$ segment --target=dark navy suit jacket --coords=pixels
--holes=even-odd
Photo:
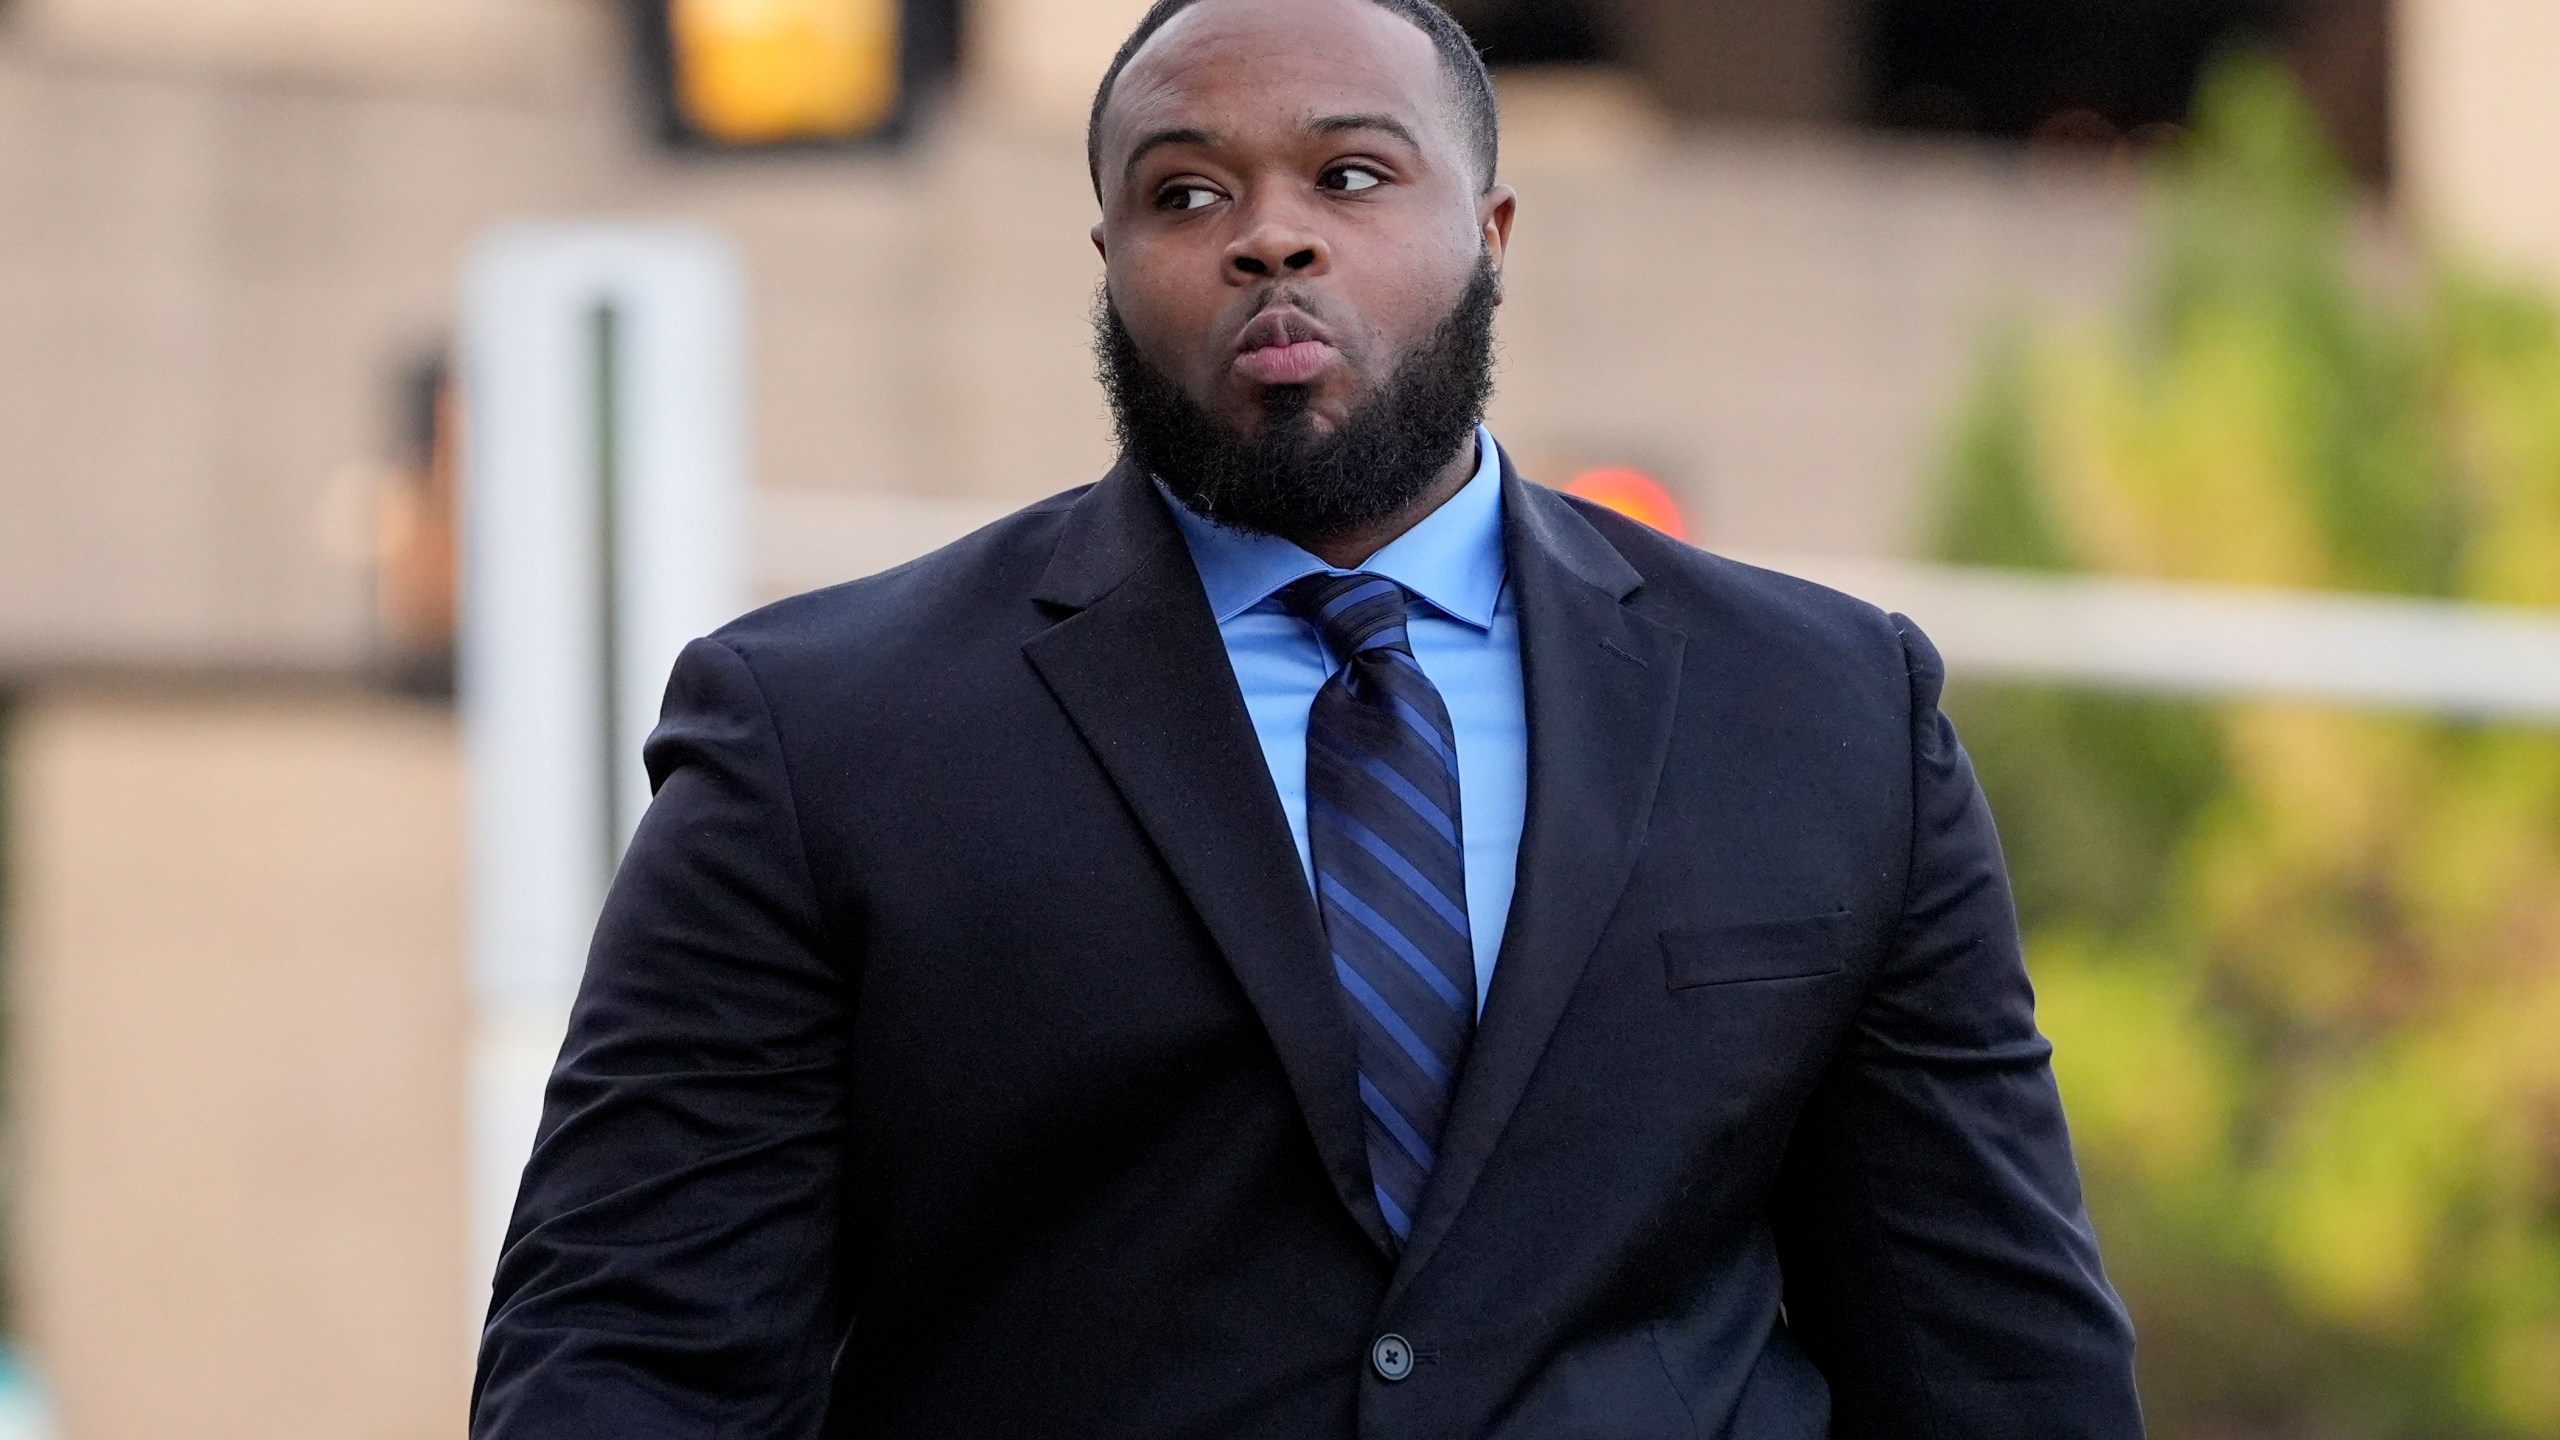
[[[1515,910],[1412,1243],[1393,1249],[1366,1178],[1352,1034],[1309,892],[1189,556],[1155,489],[1125,467],[900,569],[760,610],[683,653],[646,758],[658,791],[610,893],[498,1275],[473,1408],[479,1440],[812,1440],[816,1437],[1513,1437],[1517,1440],[2132,1440],[2140,1434],[2127,1321],[2101,1272],[2031,1001],[1992,821],[1938,703],[1941,662],[1909,624],[1819,587],[1709,556],[1505,473],[1507,547],[1521,618],[1531,732],[1530,797]],[[1371,1356],[1389,1332],[1411,1347],[1411,1373],[1390,1381]]]

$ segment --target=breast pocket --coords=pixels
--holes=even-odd
[[[1661,937],[1667,984],[1672,991],[1726,984],[1824,976],[1840,971],[1846,963],[1851,917],[1845,910],[1820,915],[1664,930]]]

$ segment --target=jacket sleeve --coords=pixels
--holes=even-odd
[[[1901,917],[1840,1057],[1800,1118],[1774,1203],[1789,1328],[1830,1380],[1836,1440],[2131,1440],[2143,1433],[2133,1382],[2131,1325],[2102,1271],[2029,987],[2000,846],[1968,759],[1938,706],[1944,667],[1926,637],[1897,615],[1909,681],[1912,779],[1910,855]]]
[[[647,1440],[734,1435],[813,1438],[821,1432],[830,1366],[847,1324],[837,1250],[849,985],[826,941],[774,721],[746,660],[718,640],[697,640],[677,660],[661,723],[644,748],[655,795],[608,893],[498,1268],[475,1381],[471,1432],[476,1440]]]

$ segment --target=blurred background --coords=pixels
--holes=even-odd
[[[410,1440],[459,1433],[489,1250],[595,889],[630,818],[633,752],[672,643],[753,602],[889,566],[1108,466],[1108,418],[1091,378],[1084,105],[1138,0],[0,0],[0,1230],[0,1440]],[[2143,1333],[2146,1400],[2165,1440],[2560,1438],[2560,320],[2560,8],[2540,0],[1479,0],[1451,4],[1496,65],[1519,220],[1493,425],[1533,476],[1600,496],[1699,543],[1826,579],[1911,612],[1949,652],[1957,713],[2000,815],[2096,1221]],[[492,658],[474,617],[558,612],[554,650]]]

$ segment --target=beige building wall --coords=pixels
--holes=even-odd
[[[15,1267],[21,1324],[71,1440],[421,1440],[460,1433],[468,1360],[463,1254],[460,772],[450,717],[429,709],[330,694],[217,695],[63,692],[34,699],[17,714],[8,759],[14,815],[10,979]]]
[[[1148,0],[979,0],[972,11],[971,82],[1007,109],[1043,125],[1082,125],[1094,88],[1123,38],[1148,8]]]
[[[439,345],[449,325],[458,259],[479,227],[508,212],[590,208],[604,201],[594,107],[542,97],[473,98],[63,58],[0,31],[0,436],[0,672],[69,666],[346,669],[362,658],[370,615],[360,553],[362,522],[331,513],[387,451],[401,370]]]
[[[520,87],[535,80],[566,46],[588,41],[607,17],[605,6],[584,0],[15,0],[21,41],[51,55],[84,63],[165,69],[221,68],[236,73],[323,83],[488,90]]]
[[[2399,161],[2410,208],[2419,222],[2453,245],[2560,287],[2560,55],[2560,4],[2550,0],[2400,0],[2397,16]]]

